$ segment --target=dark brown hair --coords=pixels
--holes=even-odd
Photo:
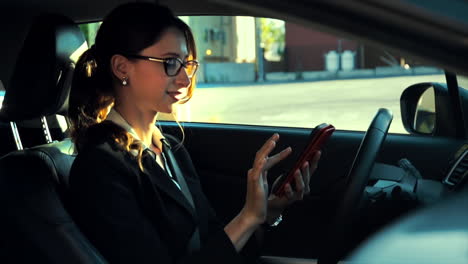
[[[71,123],[71,136],[79,152],[91,137],[98,136],[87,133],[89,128],[102,122],[106,117],[109,109],[115,100],[114,84],[117,80],[111,70],[110,62],[113,55],[120,54],[138,54],[144,49],[156,43],[168,28],[175,27],[184,34],[189,52],[189,59],[196,59],[196,50],[193,36],[189,27],[166,7],[151,3],[138,2],[125,4],[114,9],[104,20],[98,31],[94,45],[81,55],[77,63],[73,79],[69,105],[69,116]],[[139,163],[141,168],[141,161],[142,143],[138,142],[128,133],[109,129],[112,138],[128,151],[133,149],[138,151]],[[193,76],[187,97],[181,102],[186,102],[192,97],[195,81]]]

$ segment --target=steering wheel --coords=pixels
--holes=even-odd
[[[347,177],[348,182],[342,199],[337,209],[335,218],[331,227],[328,237],[325,241],[324,247],[318,261],[319,264],[336,264],[342,256],[345,239],[346,235],[352,224],[355,217],[356,211],[361,200],[366,186],[376,159],[384,142],[393,118],[392,112],[387,109],[379,109],[368,129],[361,143]]]

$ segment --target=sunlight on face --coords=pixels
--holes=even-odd
[[[176,76],[168,76],[165,70],[165,66],[163,62],[159,62],[144,60],[137,60],[134,65],[134,69],[132,72],[130,89],[134,100],[138,103],[138,107],[153,111],[160,113],[172,113],[174,109],[174,105],[186,96],[191,81],[183,67]],[[171,58],[179,58],[184,61],[188,58],[188,51],[186,41],[184,35],[178,30],[174,28],[169,28],[162,36],[159,41],[140,52],[140,55],[164,59]]]

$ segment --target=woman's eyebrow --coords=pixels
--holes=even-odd
[[[182,57],[179,53],[173,52],[169,52],[162,55],[163,56],[170,56],[177,57],[181,58]],[[189,56],[188,54],[183,57],[185,59]]]

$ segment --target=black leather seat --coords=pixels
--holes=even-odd
[[[10,153],[0,159],[0,263],[106,263],[103,259],[79,230],[64,207],[68,185],[68,175],[75,156],[72,141],[65,140]],[[0,117],[3,122],[18,121],[42,117],[58,113],[65,114],[67,110],[67,101],[75,62],[82,50],[88,47],[79,27],[72,21],[60,15],[46,15],[37,18],[28,34],[16,65],[10,84],[7,89]]]
[[[2,122],[0,119],[0,157],[16,149],[15,146],[14,140],[11,134],[10,126],[8,122]],[[0,79],[0,109],[2,104],[3,100],[4,87],[2,82]]]

